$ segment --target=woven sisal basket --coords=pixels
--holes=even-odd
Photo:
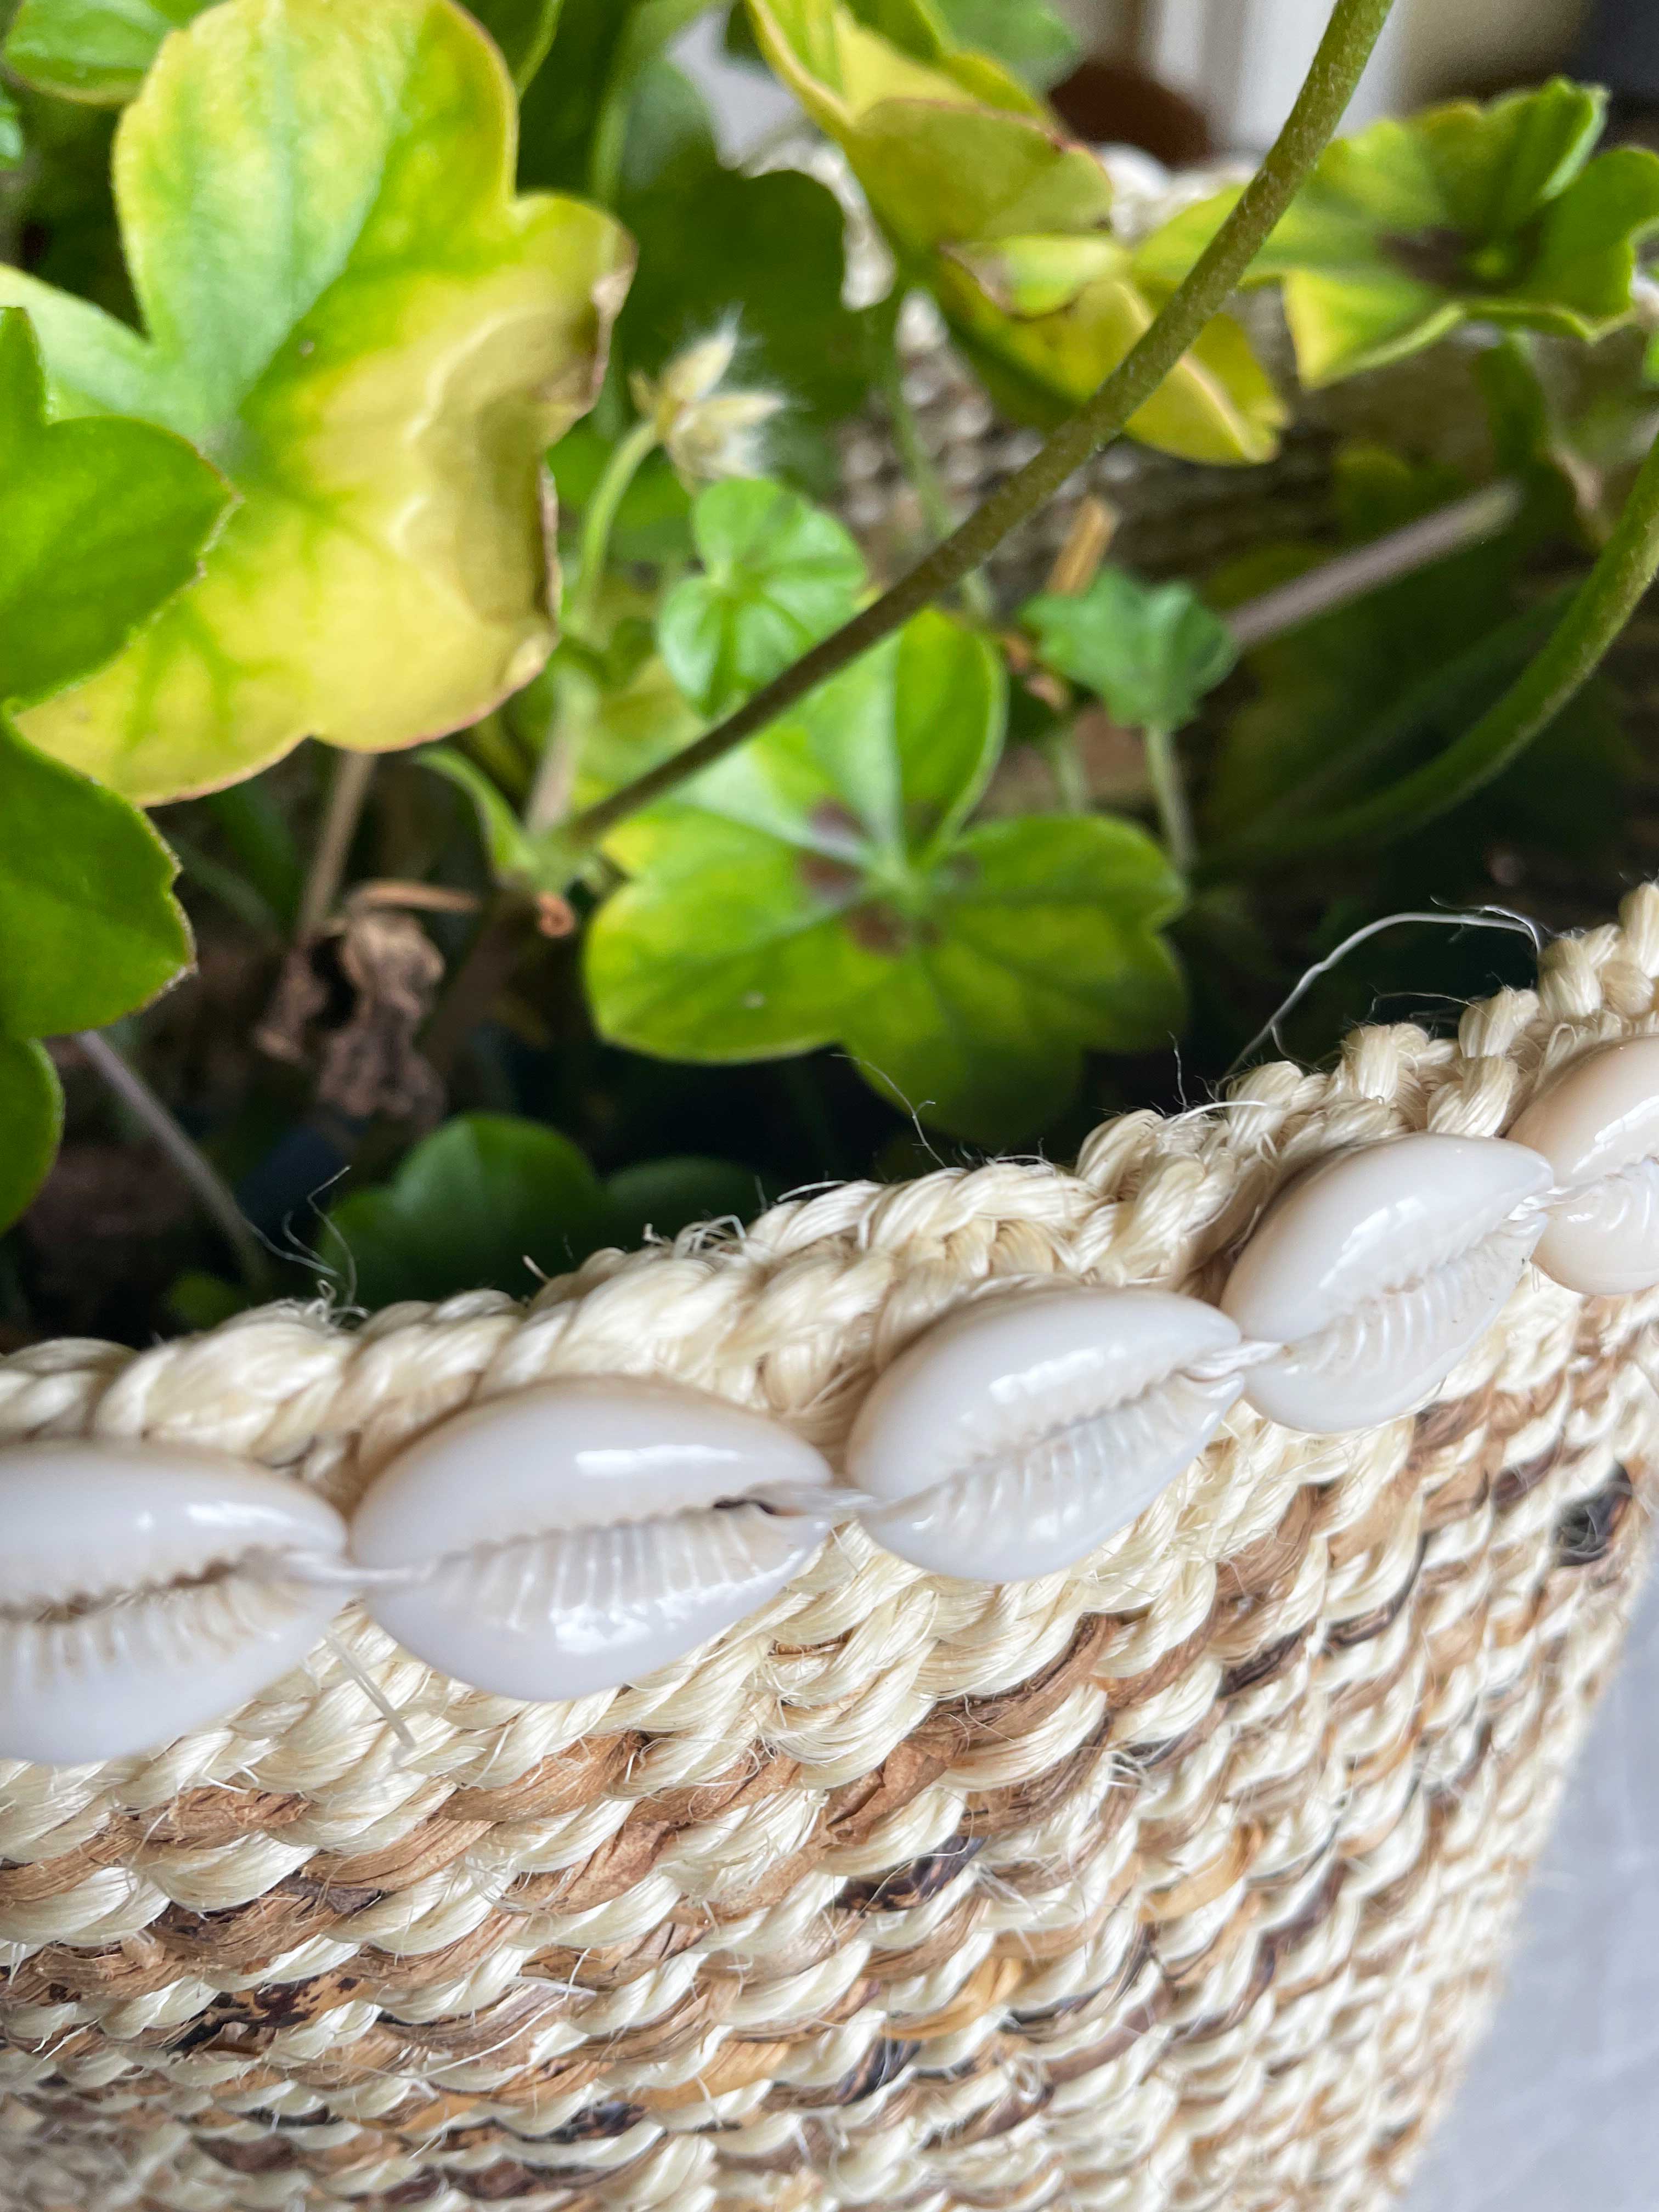
[[[1137,1523],[1071,1573],[997,1589],[927,1578],[847,1528],[765,1612],[682,1664],[577,1705],[520,1706],[435,1677],[349,1607],[336,1632],[400,1717],[404,1742],[331,1647],[224,1723],[151,1757],[67,1771],[0,1765],[0,2202],[33,2212],[371,2207],[927,2208],[1354,2212],[1392,2199],[1485,2014],[1518,1894],[1621,1631],[1644,1550],[1640,1497],[1659,1454],[1659,1400],[1645,1376],[1659,1295],[1585,1301],[1529,1272],[1498,1325],[1414,1420],[1315,1441],[1236,1408],[1218,1443]],[[278,1308],[149,1352],[60,1342],[0,1362],[0,1436],[142,1436],[230,1447],[351,1503],[397,1445],[466,1401],[571,1370],[663,1372],[776,1413],[834,1454],[872,1373],[987,1276],[1213,1290],[1242,1232],[1286,1177],[1330,1148],[1417,1129],[1492,1135],[1583,1044],[1658,1029],[1659,890],[1642,890],[1613,927],[1553,946],[1539,988],[1469,1009],[1455,1043],[1401,1027],[1358,1031],[1332,1073],[1259,1068],[1224,1109],[1107,1124],[1072,1171],[1008,1162],[889,1188],[858,1184],[775,1208],[748,1233],[597,1258],[522,1309],[492,1293],[395,1309],[349,1330],[319,1309]]]

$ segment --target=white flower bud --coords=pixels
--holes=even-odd
[[[666,447],[676,468],[687,478],[702,482],[758,474],[763,463],[759,428],[780,412],[785,404],[780,395],[758,390],[713,396],[684,410],[666,435]]]
[[[759,473],[763,461],[758,429],[785,407],[781,395],[759,389],[722,392],[718,388],[733,364],[738,347],[738,328],[733,324],[684,349],[671,360],[658,380],[636,372],[630,380],[630,392],[640,415],[651,422],[681,477],[695,483]]]

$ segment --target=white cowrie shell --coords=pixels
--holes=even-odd
[[[1537,1153],[1507,1140],[1421,1133],[1333,1156],[1291,1185],[1267,1211],[1236,1264],[1220,1303],[1247,1336],[1286,1345],[1285,1356],[1252,1369],[1244,1394],[1258,1410],[1285,1426],[1314,1434],[1336,1434],[1389,1420],[1424,1403],[1505,1304],[1545,1224],[1541,1210],[1515,1211],[1550,1187],[1550,1168]]]
[[[1648,1036],[1607,1047],[1575,1061],[1521,1115],[1510,1135],[1546,1158],[1564,1195],[1554,1205],[1534,1257],[1543,1272],[1570,1290],[1592,1294],[1630,1292],[1659,1284],[1659,1036]]]
[[[341,1594],[282,1577],[276,1554],[294,1552],[337,1559],[344,1551],[345,1525],[332,1508],[297,1483],[232,1459],[113,1441],[44,1442],[0,1449],[0,1756],[60,1765],[120,1757],[155,1747],[226,1715],[303,1659],[338,1607]]]
[[[774,1514],[744,1495],[776,1487],[826,1489],[833,1479],[821,1455],[777,1422],[677,1383],[625,1376],[572,1376],[488,1401],[442,1423],[393,1460],[367,1492],[350,1525],[351,1557],[370,1570],[433,1567],[404,1585],[369,1586],[364,1602],[381,1626],[426,1663],[473,1687],[536,1702],[572,1698],[637,1679],[744,1618],[779,1590],[819,1547],[828,1520],[808,1513]]]
[[[1014,1293],[959,1309],[906,1349],[878,1378],[855,1420],[846,1458],[849,1481],[896,1508],[866,1518],[871,1535],[901,1557],[933,1573],[999,1583],[1044,1575],[1072,1565],[1135,1518],[1206,1445],[1242,1387],[1224,1358],[1238,1342],[1238,1330],[1216,1310],[1171,1293],[1078,1288]],[[1208,1361],[1224,1370],[1211,1375],[1185,1371]]]

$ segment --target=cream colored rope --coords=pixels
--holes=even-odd
[[[1426,1417],[1315,1442],[1236,1407],[1217,1442],[1134,1525],[1067,1574],[989,1588],[927,1577],[846,1525],[775,1602],[704,1651],[635,1686],[561,1705],[520,1705],[434,1676],[348,1605],[336,1634],[398,1717],[411,1752],[329,1648],[233,1716],[153,1755],[69,1772],[0,1766],[0,2132],[10,2131],[0,2203],[43,2212],[118,2201],[186,2212],[363,2202],[402,2188],[443,2212],[501,2197],[504,2158],[552,2203],[822,2209],[866,2203],[1365,2212],[1383,2202],[1483,2005],[1490,1962],[1622,1617],[1624,1585],[1557,1571],[1562,1520],[1654,1460],[1659,1402],[1643,1370],[1659,1298],[1585,1302],[1532,1273]],[[491,1293],[394,1309],[350,1331],[323,1304],[269,1310],[149,1352],[57,1343],[0,1361],[0,1437],[143,1437],[226,1449],[286,1471],[348,1510],[398,1447],[446,1413],[559,1374],[664,1373],[780,1417],[834,1455],[873,1374],[939,1316],[988,1282],[1062,1280],[1217,1292],[1231,1249],[1289,1175],[1333,1148],[1419,1130],[1498,1135],[1551,1070],[1584,1046],[1654,1030],[1659,893],[1629,898],[1621,926],[1550,947],[1538,988],[1468,1009],[1454,1042],[1401,1027],[1358,1031],[1328,1073],[1258,1068],[1222,1109],[1108,1123],[1071,1171],[1009,1161],[895,1188],[854,1184],[776,1207],[746,1232],[598,1257],[521,1309]],[[276,2018],[253,2059],[173,2040],[216,2005]],[[836,2100],[890,2041],[899,2054],[890,2085]]]

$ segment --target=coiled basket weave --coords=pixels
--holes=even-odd
[[[1584,1300],[1529,1272],[1498,1324],[1419,1416],[1334,1439],[1291,1435],[1239,1405],[1218,1439],[1141,1519],[1073,1572],[997,1588],[930,1579],[846,1528],[768,1610],[683,1663],[580,1704],[521,1706],[433,1675],[349,1607],[305,1666],[220,1724],[150,1757],[65,1770],[0,1765],[0,2203],[33,2212],[306,2212],[317,2206],[728,2207],[1346,2212],[1392,2199],[1485,2014],[1518,1894],[1622,1627],[1644,1549],[1643,1494],[1659,1451],[1659,1400],[1648,1379],[1659,1296]],[[146,1437],[225,1447],[288,1471],[348,1506],[394,1449],[464,1401],[573,1370],[668,1374],[776,1414],[834,1455],[874,1373],[987,1277],[1212,1290],[1263,1201],[1310,1158],[1407,1130],[1499,1134],[1553,1068],[1587,1044],[1658,1030],[1659,890],[1644,889],[1613,927],[1554,944],[1538,986],[1469,1009],[1455,1043],[1401,1027],[1358,1030],[1330,1073],[1261,1067],[1219,1109],[1105,1125],[1072,1171],[1009,1162],[889,1188],[857,1184],[775,1208],[750,1231],[597,1258],[522,1309],[492,1293],[392,1310],[352,1330],[318,1309],[277,1308],[149,1352],[60,1342],[0,1362],[0,1436]],[[340,1654],[349,1652],[399,1719],[391,1726]]]

